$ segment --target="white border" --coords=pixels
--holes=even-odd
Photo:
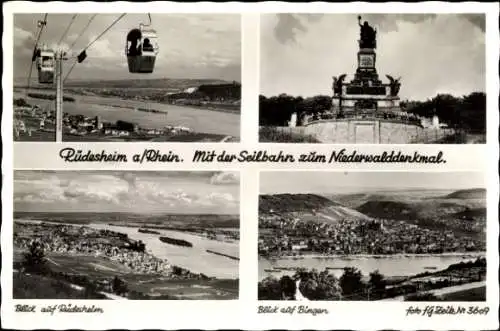
[[[133,3],[124,2],[104,3],[87,2],[73,3],[55,2],[47,3],[25,2],[12,2],[3,5],[4,13],[3,63],[4,71],[2,79],[3,91],[2,132],[3,149],[2,172],[2,230],[1,234],[2,256],[2,325],[7,328],[24,329],[44,328],[57,329],[102,329],[115,328],[138,329],[154,328],[171,329],[315,329],[343,329],[366,330],[386,329],[409,330],[422,329],[443,330],[458,329],[463,330],[498,329],[498,209],[498,125],[499,121],[498,102],[498,61],[499,55],[498,4],[429,2],[409,4],[399,3],[353,3],[347,4],[266,2],[256,4],[234,3],[179,3],[167,2]],[[249,164],[183,164],[182,170],[241,170],[241,182],[240,301],[86,301],[77,303],[94,304],[106,310],[104,314],[21,315],[13,313],[12,286],[12,216],[13,168],[63,169],[180,170],[178,165],[136,165],[129,163],[122,165],[63,164],[57,156],[59,147],[52,143],[16,143],[16,154],[13,158],[12,125],[12,55],[13,12],[20,13],[48,12],[54,13],[81,12],[119,12],[194,13],[242,13],[242,93],[241,144],[174,144],[106,143],[106,149],[117,149],[130,154],[145,147],[164,150],[174,149],[188,159],[195,148],[238,151],[243,149],[254,150],[282,150],[289,153],[300,153],[308,151],[326,151],[343,147],[368,152],[389,149],[400,149],[410,153],[415,150],[432,152],[444,150],[448,163],[442,166],[431,165],[411,167],[411,171],[486,171],[489,179],[488,194],[488,304],[492,310],[487,317],[463,316],[406,317],[405,311],[410,303],[341,302],[309,302],[310,307],[327,308],[331,314],[313,317],[300,315],[257,315],[257,206],[259,170],[356,170],[404,171],[410,168],[399,165],[348,165],[302,165],[299,169],[297,165]],[[369,146],[257,144],[259,68],[259,13],[271,13],[275,12],[342,13],[370,12],[375,13],[487,13],[486,56],[488,119],[487,145],[381,145]],[[51,304],[56,300],[40,300],[39,304]],[[88,144],[94,150],[99,144]],[[75,145],[64,142],[64,146]]]

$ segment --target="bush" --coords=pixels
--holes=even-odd
[[[259,131],[259,142],[277,142],[300,143],[320,143],[317,139],[310,135],[305,135],[288,130],[284,129],[285,130],[280,130],[274,127],[262,127]]]
[[[60,280],[56,280],[39,275],[28,275],[21,273],[16,273],[13,278],[13,298],[16,299],[107,299],[103,294],[88,290],[83,291],[72,288],[70,284]]]
[[[258,300],[283,300],[282,296],[282,292],[281,285],[279,280],[273,277],[268,277],[260,281],[258,285]]]
[[[115,276],[113,280],[112,288],[114,293],[118,295],[122,295],[127,294],[128,290],[126,283],[121,279],[119,277]]]
[[[29,107],[30,105],[26,100],[22,98],[17,98],[19,99],[14,99],[14,103],[13,101],[14,106],[21,107]]]
[[[350,267],[346,267],[348,268],[344,268],[344,272],[340,279],[340,286],[342,290],[342,295],[348,297],[352,299],[358,294],[364,291],[366,285],[362,281],[362,274],[358,269]]]
[[[26,272],[37,273],[45,273],[49,271],[46,261],[45,255],[45,251],[42,243],[37,241],[33,241],[28,248],[28,252],[24,253],[24,259],[22,265]]]

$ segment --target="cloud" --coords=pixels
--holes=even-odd
[[[235,184],[239,185],[240,181],[239,176],[239,172],[218,172],[220,173],[215,173],[210,179],[210,183],[215,185],[228,184]]]
[[[424,100],[433,97],[440,92],[461,96],[472,92],[485,90],[485,33],[481,26],[484,21],[484,15],[445,14],[362,14],[362,21],[366,20],[377,29],[377,50],[376,65],[379,76],[384,79],[386,73],[396,77],[402,76],[400,95],[402,99]],[[264,14],[261,19],[261,65],[260,84],[261,94],[268,96],[278,95],[284,93],[306,97],[322,94],[331,95],[331,77],[346,73],[349,81],[356,71],[359,33],[360,33],[356,14],[325,14],[310,23],[303,15],[292,14],[295,19],[283,22],[275,14]],[[288,33],[280,32],[279,38],[275,33],[276,29],[282,29]],[[294,42],[283,42],[293,37]]]
[[[276,25],[274,29],[274,35],[280,43],[296,42],[296,35],[300,33],[304,33],[308,31],[307,23],[315,23],[320,21],[323,15],[324,14],[277,14],[277,21]]]
[[[195,176],[188,173],[173,173],[169,176],[170,172],[80,172],[65,172],[53,173],[16,171],[14,185],[14,201],[20,210],[44,210],[87,211],[91,210],[100,211],[137,212],[173,212],[177,213],[218,212],[237,212],[239,203],[239,187],[231,188],[239,179],[232,173],[219,173],[215,174],[205,173]]]
[[[461,14],[459,15],[463,17],[466,19],[477,27],[483,32],[485,32],[486,26],[486,21],[485,23],[486,17],[484,14]]]
[[[148,78],[211,78],[231,80],[241,80],[241,72],[232,68],[241,66],[241,16],[234,14],[153,14],[151,27],[157,31],[159,47],[155,70]],[[119,79],[138,78],[126,70],[125,45],[125,37],[130,29],[139,27],[139,23],[148,23],[146,14],[128,14],[87,49],[87,60],[76,66],[71,75],[71,79]],[[36,20],[41,18],[41,14],[15,14],[14,19],[14,52],[21,55],[14,58],[14,77],[25,78],[34,43],[33,36],[37,33]],[[98,14],[84,30],[93,14],[78,14],[64,41],[67,47],[77,41],[71,53],[73,57],[86,47],[118,18],[119,14]],[[46,27],[39,42],[52,46],[57,45],[73,14],[49,14]]]

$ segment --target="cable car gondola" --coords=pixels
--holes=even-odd
[[[53,84],[54,80],[55,56],[54,50],[50,49],[42,48],[44,49],[36,49],[36,56],[38,75],[38,82],[42,84]]]
[[[157,35],[155,29],[145,29],[143,24],[139,29],[131,29],[127,35],[127,43],[125,52],[126,52],[128,64],[129,72],[134,73],[152,73],[154,69],[156,57],[159,49],[157,41]]]

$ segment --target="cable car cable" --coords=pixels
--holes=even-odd
[[[68,71],[64,79],[63,78],[63,83],[64,83],[74,68],[75,66],[78,62],[76,59]]]
[[[75,67],[76,63],[80,63],[84,61],[86,57],[86,50],[89,48],[107,32],[125,16],[127,14],[121,14],[118,18],[97,37],[86,46],[80,53],[77,57],[77,59],[68,72],[65,77],[63,81],[63,82],[67,79],[74,67]]]
[[[71,20],[68,25],[66,29],[60,39],[57,45],[57,49],[59,49],[60,45],[66,36],[74,21],[78,15],[79,14],[74,14],[71,19]]]
[[[80,32],[78,36],[69,48],[70,50],[73,49],[73,48],[87,30],[91,23],[95,18],[98,14],[94,14],[89,20],[86,25]],[[76,59],[70,68],[63,81],[64,83],[66,80],[66,79],[74,68],[75,66],[78,62]]]
[[[78,36],[75,40],[71,45],[69,48],[70,50],[73,49],[73,48],[80,39],[85,32],[87,30],[91,23],[98,14],[94,14],[89,20],[86,25],[81,31]]]
[[[96,38],[86,47],[84,49],[82,52],[83,52],[93,45],[98,39],[99,39],[108,31],[126,15],[127,14],[123,14],[119,17],[107,28]]]

